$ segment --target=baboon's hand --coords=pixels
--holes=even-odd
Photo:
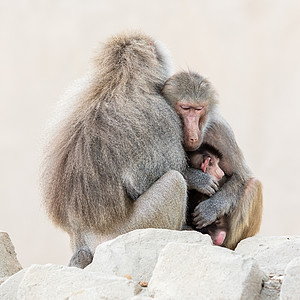
[[[188,188],[190,190],[194,189],[201,193],[206,195],[211,196],[217,192],[219,188],[218,184],[211,176],[206,173],[205,173],[200,170],[192,168],[188,168],[185,174],[187,182]]]
[[[193,220],[193,222],[196,227],[196,229],[200,229],[209,225],[216,221],[218,217],[216,212],[216,208],[214,207],[213,203],[211,203],[210,199],[208,199],[202,202],[197,206],[192,214]]]

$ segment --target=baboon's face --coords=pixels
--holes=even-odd
[[[207,104],[191,104],[190,102],[180,101],[176,103],[175,109],[181,118],[183,122],[184,147],[186,151],[193,151],[197,150],[200,146],[202,142],[203,138],[203,127],[205,123],[206,119],[206,114]]]
[[[166,100],[176,111],[182,120],[183,130],[183,145],[186,151],[194,151],[198,149],[203,141],[204,137],[205,128],[215,108],[217,102],[216,93],[210,82],[197,73],[189,72],[182,72],[172,76],[172,77],[167,80],[162,90],[162,94]]]
[[[204,151],[204,153],[200,153],[198,151],[194,152],[189,155],[190,159],[190,163],[191,167],[198,169],[200,169],[204,172],[208,174],[217,182],[219,182],[225,175],[224,171],[223,171],[219,165],[220,159],[220,158],[207,151]]]

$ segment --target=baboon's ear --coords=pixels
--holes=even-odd
[[[203,163],[201,164],[201,168],[203,172],[206,172],[206,169],[211,159],[210,157],[207,157]]]

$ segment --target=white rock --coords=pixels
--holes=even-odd
[[[120,236],[112,240],[99,245],[96,250],[93,261],[90,265],[86,267],[86,270],[98,272],[111,275],[124,276],[128,275],[137,281],[149,281],[161,250],[170,242],[198,243],[201,245],[212,245],[211,239],[208,235],[204,235],[195,231],[181,231],[161,229],[143,229],[130,232]]]
[[[22,269],[22,267],[18,261],[16,255],[14,247],[10,239],[9,235],[5,232],[0,231],[0,278],[5,278],[5,279],[10,276]]]
[[[263,237],[257,236],[255,237],[248,238],[240,242],[235,250],[236,253],[244,254],[249,255],[256,259],[260,267],[266,274],[277,275],[283,275],[286,267],[289,262],[294,258],[300,256],[300,237],[275,236]]]
[[[300,299],[300,257],[297,257],[292,260],[287,266],[285,272],[285,276],[283,280],[280,296],[280,299],[284,300],[291,299]]]
[[[149,295],[155,298],[163,299],[182,300],[186,299],[190,300],[195,299],[254,299],[259,296],[262,286],[262,282],[264,275],[253,258],[236,254],[232,251],[221,247],[213,246],[203,246],[196,244],[170,243],[165,247],[161,253],[148,286]]]
[[[0,287],[0,299],[10,300],[14,300],[17,299],[17,293],[19,285],[23,278],[27,270],[28,269],[22,269],[22,270],[16,273],[7,279]]]
[[[153,299],[153,298],[149,296],[148,290],[147,288],[143,288],[141,292],[140,292],[130,300],[149,300]]]
[[[134,297],[130,300],[153,300],[153,298],[151,297],[139,295],[138,295]]]
[[[0,280],[0,285],[8,279],[10,277],[1,277]]]
[[[118,290],[118,293],[117,291],[111,292],[104,291],[102,286],[97,286],[80,290],[73,293],[66,299],[71,300],[105,300],[112,299],[116,300],[131,299],[131,300],[136,298],[135,297],[131,298],[132,296],[129,295],[128,291],[124,291],[122,290],[123,286],[121,285],[116,284],[110,287]]]
[[[82,299],[130,299],[136,295],[141,289],[131,280],[114,276],[106,277],[96,273],[86,271],[78,268],[53,265],[32,265],[26,272],[19,286],[17,294],[17,299],[45,300],[50,299],[66,299],[70,298],[77,299],[82,295]]]

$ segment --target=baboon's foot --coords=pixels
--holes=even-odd
[[[85,246],[77,250],[72,257],[70,261],[69,266],[72,267],[84,268],[91,263],[93,259],[93,255],[89,248]]]

